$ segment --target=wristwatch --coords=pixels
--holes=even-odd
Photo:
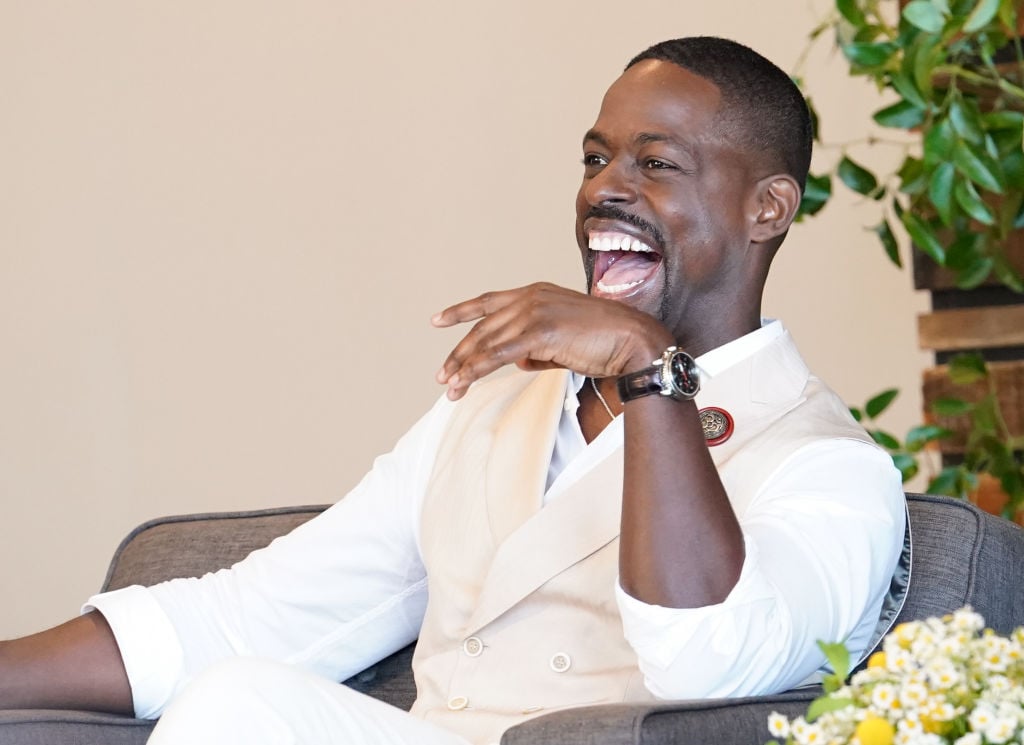
[[[674,346],[668,346],[661,358],[653,361],[652,366],[620,376],[617,380],[618,394],[623,403],[638,398],[656,393],[680,401],[693,399],[700,389],[699,372],[695,362],[690,355]]]

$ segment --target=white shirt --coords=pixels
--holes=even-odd
[[[263,656],[299,665],[341,681],[417,638],[426,603],[428,585],[418,546],[420,510],[437,450],[455,403],[442,397],[347,496],[322,514],[231,568],[197,579],[177,579],[148,588],[136,586],[91,597],[85,607],[100,609],[112,628],[125,663],[137,717],[155,718],[195,673],[216,660],[233,655]],[[616,589],[626,638],[636,651],[649,691],[665,699],[752,695],[788,689],[806,679],[821,663],[815,640],[845,640],[855,655],[862,651],[874,626],[902,545],[905,516],[902,485],[889,455],[869,444],[852,440],[824,440],[799,449],[770,475],[741,520],[747,553],[738,583],[723,603],[689,610],[650,606]],[[570,379],[548,475],[545,502],[555,498],[623,443],[622,417],[617,418],[587,445],[575,416],[583,377],[574,374]],[[711,377],[761,348],[784,331],[780,322],[775,322],[696,359],[703,377]]]

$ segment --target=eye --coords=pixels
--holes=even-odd
[[[653,170],[658,170],[675,169],[676,167],[672,164],[657,158],[647,158],[643,164],[645,168]]]
[[[588,168],[601,167],[608,164],[607,160],[604,156],[594,153],[585,153],[582,160],[583,165]]]

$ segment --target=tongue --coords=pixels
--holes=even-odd
[[[657,263],[643,254],[632,252],[622,252],[605,271],[601,278],[601,283],[606,286],[621,285],[633,283],[645,279]]]

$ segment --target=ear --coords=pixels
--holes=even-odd
[[[784,235],[795,218],[801,199],[801,189],[794,178],[786,174],[776,174],[759,180],[755,191],[756,197],[753,207],[753,222],[751,230],[751,241],[755,243],[765,243]]]

